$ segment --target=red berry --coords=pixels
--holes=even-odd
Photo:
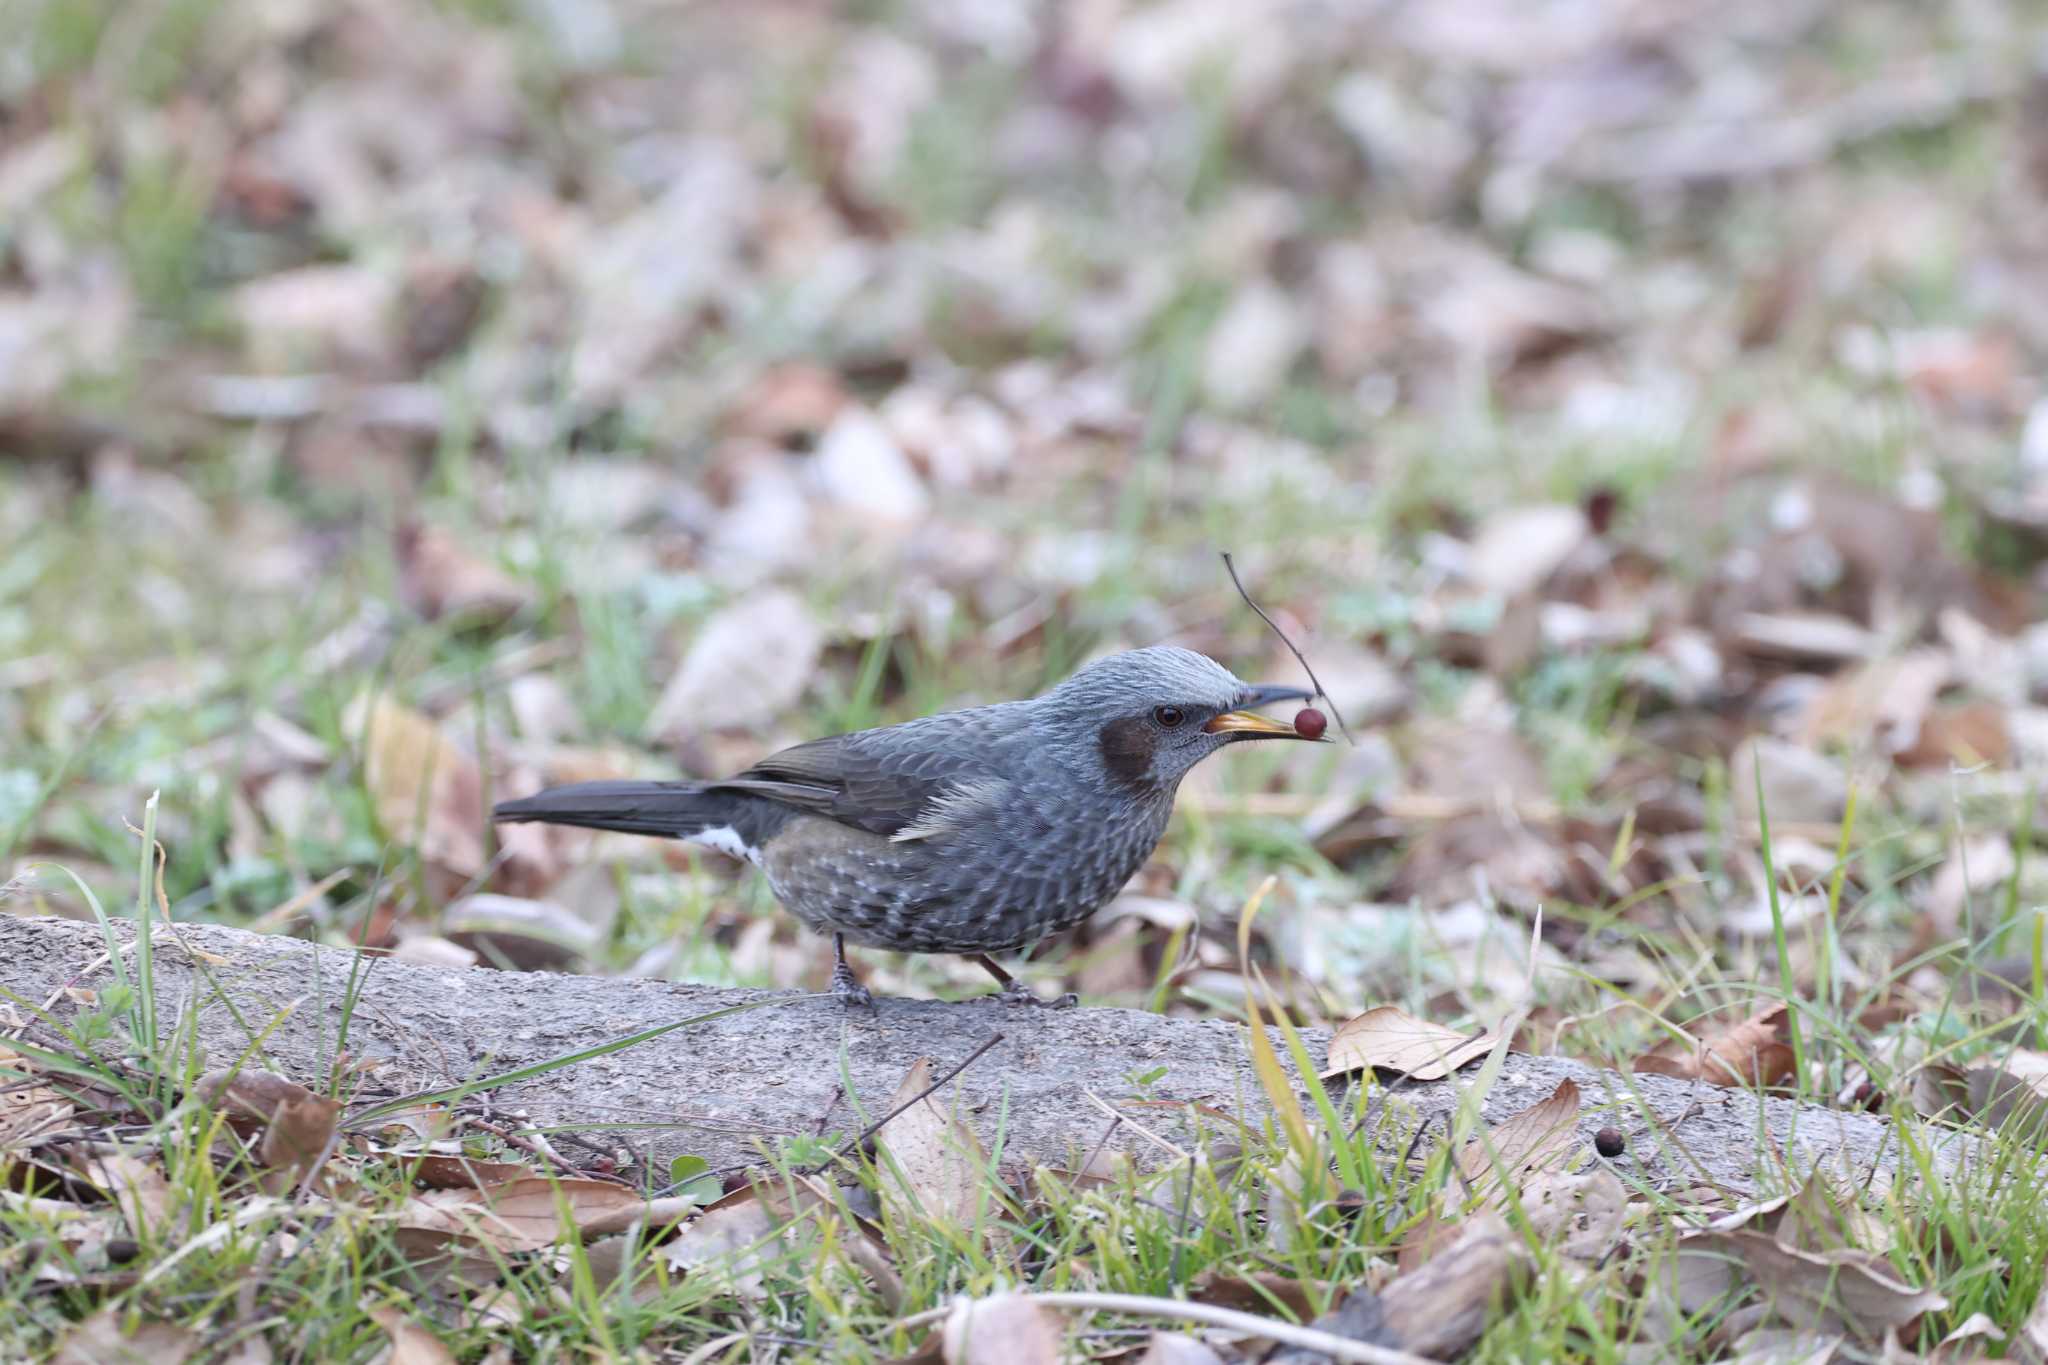
[[[1321,711],[1313,707],[1307,707],[1300,710],[1294,718],[1294,728],[1299,735],[1312,740],[1321,738],[1327,727],[1327,719]]]

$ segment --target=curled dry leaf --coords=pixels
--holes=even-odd
[[[2020,1050],[2008,1056],[2004,1065],[1983,1065],[1967,1068],[1944,1062],[1926,1063],[1914,1074],[1912,1096],[1915,1108],[1926,1117],[1973,1122],[2034,1142],[2048,1129],[2048,1075],[2042,1072],[2039,1054]]]
[[[388,1305],[372,1307],[366,1305],[364,1311],[387,1335],[390,1341],[389,1353],[384,1357],[384,1365],[455,1365],[455,1357],[440,1340],[424,1328],[408,1320],[397,1307]]]
[[[1945,1296],[1904,1283],[1885,1257],[1853,1248],[1817,1253],[1790,1248],[1768,1233],[1743,1228],[1730,1231],[1706,1230],[1682,1239],[1676,1254],[1676,1276],[1680,1305],[1689,1313],[1701,1312],[1737,1289],[1756,1288],[1772,1316],[1790,1327],[1826,1332],[1845,1332],[1867,1342],[1881,1341],[1888,1331],[1903,1329],[1926,1312],[1947,1307]]]
[[[1599,1263],[1618,1241],[1626,1213],[1627,1192],[1614,1172],[1603,1164],[1581,1172],[1543,1171],[1531,1177],[1520,1190],[1520,1203],[1534,1233],[1543,1240],[1555,1244],[1564,1256],[1585,1264]]]
[[[203,1076],[194,1089],[201,1095],[235,1114],[260,1121],[265,1125],[257,1156],[266,1168],[262,1184],[267,1193],[280,1194],[298,1185],[327,1154],[342,1106],[276,1074],[258,1070],[233,1071],[218,1070]]]
[[[1795,1057],[1790,1042],[1788,1007],[1779,1003],[1745,1020],[1709,1041],[1701,1050],[1689,1056],[1648,1055],[1637,1059],[1632,1068],[1639,1073],[1659,1074],[1725,1086],[1766,1087],[1782,1084],[1794,1075]]]
[[[478,1239],[506,1253],[533,1251],[553,1244],[567,1233],[590,1237],[620,1231],[645,1212],[647,1202],[633,1190],[615,1183],[584,1179],[553,1180],[529,1176],[481,1189],[461,1188],[434,1191],[411,1200],[400,1213],[399,1225],[417,1231]]]
[[[985,1193],[993,1181],[988,1156],[973,1128],[958,1116],[957,1110],[940,1096],[927,1095],[888,1121],[876,1138],[901,1173],[903,1186],[927,1216],[969,1228],[977,1227]],[[883,1111],[893,1110],[932,1085],[932,1060],[925,1056],[914,1063]]]
[[[1490,1029],[1468,1034],[1414,1017],[1396,1006],[1378,1006],[1342,1024],[1330,1040],[1324,1080],[1369,1067],[1397,1072],[1418,1081],[1439,1080],[1490,1050],[1495,1040]]]
[[[1062,1332],[1055,1319],[1024,1294],[999,1294],[978,1300],[960,1300],[946,1319],[942,1337],[942,1357],[947,1365],[1060,1365]]]

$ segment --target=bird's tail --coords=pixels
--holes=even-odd
[[[710,828],[732,823],[734,795],[709,789],[705,784],[688,782],[609,780],[572,784],[546,789],[532,796],[501,803],[494,808],[493,819],[499,822],[538,822],[673,838],[689,838]]]

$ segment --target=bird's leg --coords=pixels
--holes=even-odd
[[[1050,1001],[1040,998],[1023,982],[1015,977],[986,954],[971,954],[969,959],[983,967],[1001,984],[998,998],[1003,1004],[1062,1009],[1078,1005],[1078,996],[1071,991]]]
[[[844,934],[834,933],[835,964],[831,979],[831,993],[847,1007],[863,1007],[873,1010],[875,1006],[872,994],[857,978],[846,957]]]

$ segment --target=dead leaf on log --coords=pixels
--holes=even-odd
[[[1476,1342],[1494,1316],[1502,1311],[1526,1278],[1530,1260],[1526,1248],[1497,1213],[1488,1210],[1465,1221],[1456,1238],[1425,1264],[1396,1277],[1379,1293],[1383,1319],[1405,1350],[1430,1359],[1455,1360]]]
[[[1330,1040],[1326,1068],[1321,1074],[1325,1080],[1369,1067],[1397,1072],[1418,1081],[1438,1080],[1489,1051],[1495,1040],[1490,1030],[1466,1033],[1411,1016],[1397,1006],[1378,1006],[1342,1024]]]
[[[1724,1086],[1767,1087],[1782,1084],[1794,1075],[1795,1057],[1790,1042],[1788,1010],[1780,1003],[1763,1010],[1716,1037],[1694,1054],[1683,1056],[1652,1054],[1636,1059],[1633,1068],[1636,1072],[1671,1076]]]
[[[0,1043],[0,1153],[31,1138],[58,1128],[70,1119],[75,1109],[73,1103],[54,1090],[28,1080],[35,1072],[19,1053]]]
[[[1530,1176],[1563,1161],[1577,1146],[1576,1122],[1580,1107],[1580,1089],[1574,1081],[1564,1080],[1551,1095],[1492,1127],[1483,1138],[1473,1140],[1456,1156],[1459,1170],[1473,1190],[1491,1190],[1487,1200],[1493,1208],[1503,1207],[1508,1199],[1507,1186],[1518,1186]]]
[[[970,1229],[976,1227],[986,1194],[993,1182],[989,1159],[975,1131],[950,1107],[941,1110],[939,1097],[927,1095],[886,1123],[876,1138],[902,1175],[902,1185],[926,1216]],[[894,1109],[932,1086],[932,1061],[926,1056],[914,1063],[883,1111]]]

